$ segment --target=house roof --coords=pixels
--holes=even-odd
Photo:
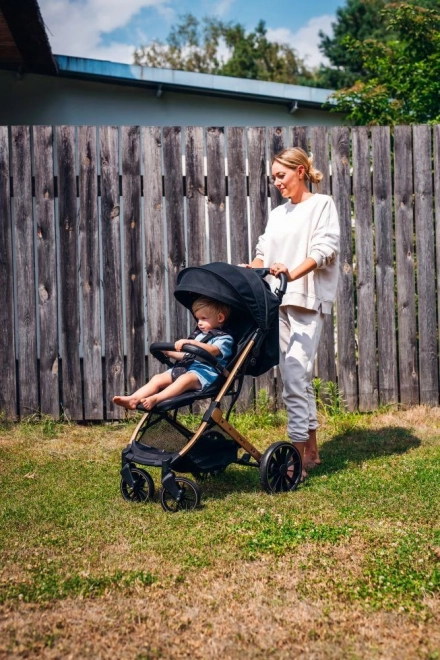
[[[37,73],[48,74],[57,74],[57,65],[52,53],[39,7],[35,0],[0,0],[0,67],[5,68],[19,68]]]
[[[0,0],[0,68],[10,68],[42,74],[57,75],[124,85],[139,86],[155,89],[158,97],[165,91],[171,91],[272,103],[285,103],[289,110],[293,111],[298,107],[320,108],[330,97],[332,90],[295,85],[183,71],[145,67],[105,61],[52,54],[44,23],[36,0]]]
[[[320,108],[329,98],[333,90],[217,75],[146,67],[99,60],[55,55],[60,75],[64,76],[146,87],[155,89],[158,97],[166,90],[260,101],[285,103],[295,109],[299,106]]]

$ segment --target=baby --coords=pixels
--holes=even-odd
[[[229,317],[231,310],[229,306],[207,297],[200,297],[192,304],[192,311],[197,321],[199,332],[194,339],[180,339],[175,342],[175,351],[164,351],[165,355],[177,360],[183,360],[183,369],[176,368],[170,369],[163,373],[153,376],[149,382],[129,396],[116,396],[112,399],[114,403],[127,409],[134,410],[140,403],[146,410],[150,410],[160,402],[188,391],[195,391],[204,389],[212,383],[219,375],[215,368],[208,364],[189,359],[189,354],[182,353],[182,347],[187,344],[201,347],[217,358],[220,366],[225,367],[232,355],[234,342],[232,336],[226,332],[222,331],[222,327]],[[201,341],[210,331],[215,331],[207,342]]]

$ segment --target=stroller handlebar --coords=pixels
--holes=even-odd
[[[181,351],[192,355],[200,361],[207,362],[214,367],[218,367],[218,362],[215,356],[211,355],[207,350],[201,347],[190,344],[184,344]],[[170,342],[153,342],[150,347],[150,353],[161,362],[171,367],[176,363],[164,355],[162,351],[175,351],[174,343]]]
[[[174,343],[168,342],[155,342],[150,345],[150,353],[163,364],[165,364],[172,368],[174,362],[161,351],[175,351]]]
[[[277,279],[279,279],[280,283],[279,287],[275,290],[275,294],[278,298],[280,303],[285,293],[287,288],[287,278],[285,273],[280,273]],[[270,274],[270,268],[256,268],[252,270],[255,270],[260,276],[260,277],[264,278]]]

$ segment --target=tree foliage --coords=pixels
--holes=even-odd
[[[367,75],[364,65],[362,49],[356,47],[355,43],[361,43],[368,39],[373,39],[385,43],[394,40],[396,35],[384,21],[383,10],[390,6],[389,0],[347,0],[344,6],[337,9],[336,14],[336,21],[332,23],[333,35],[329,36],[320,31],[320,49],[330,62],[330,66],[321,65],[315,76],[315,85],[326,88],[337,89],[353,85],[356,81],[364,79]],[[410,0],[407,4],[414,4],[429,9],[438,10],[440,0]],[[391,7],[395,9],[398,3],[393,3]]]
[[[377,39],[367,39],[363,41],[346,40],[348,52],[352,50],[360,56],[365,78],[358,81],[351,87],[337,91],[333,97],[335,111],[347,113],[347,118],[359,125],[372,124],[386,125],[440,122],[440,13],[434,10],[426,9],[406,3],[389,5],[381,11],[388,31],[393,35],[393,39],[384,43]]]
[[[269,41],[266,36],[267,32],[264,21],[260,21],[252,32],[247,33],[243,25],[223,22],[217,19],[204,18],[201,22],[191,14],[185,14],[176,26],[172,27],[165,43],[156,40],[137,49],[134,54],[134,63],[145,66],[197,72],[294,84],[307,84],[312,78],[312,72],[308,70],[304,62],[290,46]]]

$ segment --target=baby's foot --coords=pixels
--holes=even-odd
[[[116,396],[112,398],[115,404],[130,410],[135,410],[138,403],[138,401],[135,397],[131,396]]]
[[[141,400],[141,403],[146,410],[152,410],[155,406],[157,402],[157,396],[152,395]]]

